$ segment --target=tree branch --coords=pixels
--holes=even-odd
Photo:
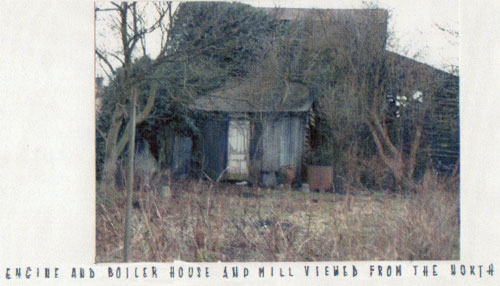
[[[112,74],[115,74],[115,71],[112,65],[104,55],[97,49],[96,48],[95,52],[99,59],[100,59],[107,65],[110,70],[111,70]]]
[[[368,120],[367,119],[367,124],[369,128],[378,151],[380,157],[385,164],[389,166],[390,164],[390,160],[385,153],[385,151],[381,142],[379,138],[379,136],[373,124]]]
[[[122,8],[120,4],[115,2],[111,2],[112,5],[115,6],[118,11],[122,11]]]
[[[106,70],[103,65],[101,61],[99,61],[99,64],[106,75],[110,80],[112,78],[112,74],[111,74],[107,71]]]
[[[155,100],[158,93],[158,89],[157,84],[153,82],[151,88],[149,96],[146,105],[143,110],[143,111],[138,114],[136,122],[139,124],[143,122],[150,114],[154,105]]]
[[[110,55],[116,59],[123,65],[124,65],[124,63],[123,59],[121,59],[118,55],[111,53]]]
[[[98,8],[98,6],[95,10],[95,12],[99,12],[112,11],[119,11],[118,9],[114,8]]]
[[[407,172],[408,177],[412,177],[413,175],[416,164],[416,160],[418,148],[421,142],[422,133],[422,126],[418,126],[416,130],[414,139],[412,143],[410,152],[408,165]]]
[[[151,87],[151,90],[145,107],[141,113],[136,117],[136,126],[143,122],[146,118],[147,119],[151,112],[157,95],[157,84],[153,83]],[[130,128],[130,121],[129,121],[126,126],[124,132],[119,140],[117,147],[118,153],[119,154],[121,154],[124,150],[129,140]]]
[[[376,113],[372,109],[371,114],[371,118],[373,122],[373,124],[376,130],[380,135],[384,145],[388,148],[392,156],[395,157],[399,156],[400,154],[399,150],[395,147],[390,138],[387,132],[387,129],[383,127]]]
[[[106,139],[106,133],[102,131],[99,127],[99,126],[96,125],[96,129],[102,138]]]

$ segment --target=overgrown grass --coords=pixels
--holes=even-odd
[[[228,184],[216,184],[205,181],[185,181],[172,183],[172,197],[162,200],[155,190],[161,186],[154,186],[134,193],[135,207],[133,213],[133,225],[130,256],[132,261],[171,261],[176,260],[195,261],[310,261],[355,260],[446,260],[459,258],[459,209],[458,178],[443,179],[428,173],[411,194],[396,194],[389,191],[365,192],[349,195],[325,193],[305,193],[289,190],[253,188]],[[97,200],[97,262],[113,262],[122,260],[125,213],[125,189],[105,193],[98,189]]]

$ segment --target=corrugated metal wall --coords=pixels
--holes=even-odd
[[[281,166],[292,165],[296,167],[296,181],[300,181],[302,157],[305,120],[304,116],[284,116],[282,117],[266,119],[263,125],[263,160],[262,171],[267,172],[277,172]]]
[[[275,171],[279,169],[280,165],[280,157],[281,125],[281,121],[278,119],[273,119],[269,118],[271,119],[264,120],[263,124],[262,145],[263,150],[262,167],[262,171],[267,172]]]
[[[262,155],[257,157],[262,163],[260,171],[269,174],[277,174],[281,166],[292,165],[296,167],[296,181],[299,183],[300,179],[302,160],[303,144],[305,133],[305,114],[296,114],[280,116],[276,115],[267,117],[261,121],[262,125],[262,129],[258,128],[260,134],[251,134],[250,136],[262,136],[261,154],[259,150],[250,150],[251,155],[257,152]],[[203,164],[205,172],[213,179],[217,179],[222,172],[226,169],[227,165],[228,132],[229,118],[221,116],[215,116],[206,120],[203,132]],[[250,148],[254,148],[258,145],[254,143]],[[252,129],[253,133],[258,129]]]
[[[296,117],[285,117],[281,124],[282,131],[281,134],[280,165],[282,166],[291,165],[295,166],[297,174],[300,174],[301,161],[302,155],[303,133],[304,131],[302,118]]]

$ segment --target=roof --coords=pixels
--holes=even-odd
[[[324,16],[330,16],[338,20],[346,20],[346,19],[359,21],[362,17],[367,16],[372,18],[376,18],[380,23],[387,24],[388,14],[387,10],[383,9],[319,9],[297,8],[258,8],[268,12],[275,13],[278,19],[283,20],[294,20],[311,16],[315,19],[319,19]]]
[[[360,39],[374,36],[377,42],[377,48],[384,49],[387,36],[388,11],[384,9],[314,9],[292,8],[258,8],[275,15],[278,19],[287,21],[296,20],[301,20],[310,19],[314,21],[325,21],[328,26],[333,27],[338,30],[344,30],[353,37]]]
[[[459,78],[456,76],[447,72],[443,71],[426,64],[402,55],[386,50],[385,53],[388,61],[392,69],[391,72],[395,74],[399,80],[394,83],[394,88],[410,88],[419,89],[425,87],[441,88],[445,84],[449,84],[456,85],[458,93],[458,84]]]
[[[296,83],[283,83],[280,85],[266,87],[258,84],[254,81],[233,80],[220,89],[208,95],[198,97],[191,106],[192,109],[206,111],[233,112],[307,112],[311,107],[313,101],[309,96],[309,91],[304,85]]]
[[[309,96],[309,91],[304,85],[291,82],[283,82],[279,84],[272,84],[266,80],[258,80],[254,74],[247,79],[232,79],[223,87],[209,94],[198,97],[190,107],[195,110],[229,112],[304,112],[310,109],[313,101]],[[274,13],[279,20],[324,20],[327,25],[344,37],[351,37],[362,40],[366,38],[374,39],[373,48],[384,50],[386,40],[388,12],[382,9],[309,9],[287,8],[257,8],[269,13]],[[374,26],[379,27],[374,30]]]
[[[389,60],[407,70],[410,69],[419,69],[428,73],[433,74],[437,76],[451,77],[457,79],[457,76],[445,71],[441,70],[429,65],[403,55],[390,51],[386,50],[385,52],[388,59]]]

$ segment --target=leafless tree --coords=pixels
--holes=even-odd
[[[106,147],[102,181],[102,187],[107,188],[114,187],[114,183],[118,157],[124,150],[129,140],[131,128],[128,113],[125,106],[131,102],[132,88],[138,84],[138,78],[132,76],[132,65],[135,58],[140,55],[146,55],[146,36],[154,32],[161,32],[160,55],[155,59],[158,64],[165,56],[168,32],[172,24],[172,2],[147,3],[127,2],[116,3],[112,2],[108,5],[98,5],[95,10],[97,20],[103,17],[109,21],[110,29],[116,32],[121,42],[120,50],[114,51],[107,51],[102,48],[100,43],[96,43],[96,55],[98,62],[113,80],[117,77],[118,72],[122,72],[122,79],[114,105],[111,112],[111,118],[108,130],[98,130],[105,140]],[[136,124],[143,122],[152,111],[157,94],[157,89],[154,84],[147,94],[141,94],[146,97],[145,104],[137,114]],[[146,15],[154,10],[154,16]],[[112,64],[119,61],[118,65]]]
[[[315,110],[322,129],[317,129],[321,136],[317,138],[313,153],[317,152],[323,164],[336,164],[355,182],[359,183],[360,171],[364,161],[372,160],[366,151],[367,142],[376,150],[375,155],[380,165],[378,169],[386,170],[393,178],[396,186],[406,189],[411,188],[419,156],[424,156],[427,151],[423,143],[427,139],[424,130],[433,117],[428,115],[435,110],[435,97],[442,85],[432,68],[408,58],[386,51],[385,45],[390,35],[387,31],[387,12],[380,9],[367,9],[369,10],[346,12],[328,11],[311,11],[288,23],[288,32],[269,42],[269,50],[265,55],[262,84],[271,81],[300,82],[308,86],[317,103]]]

